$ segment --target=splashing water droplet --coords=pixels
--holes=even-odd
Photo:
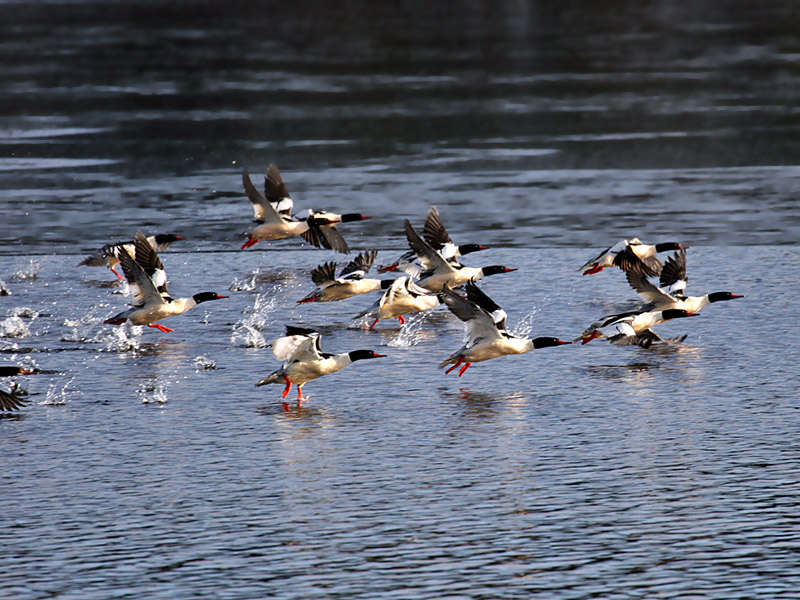
[[[207,357],[202,355],[194,358],[194,364],[197,372],[214,370],[217,368],[215,362]]]

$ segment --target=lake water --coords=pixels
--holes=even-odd
[[[797,324],[800,157],[800,48],[797,9],[780,2],[606,3],[407,3],[391,8],[353,1],[342,4],[177,3],[129,2],[0,2],[0,215],[0,277],[13,295],[0,298],[0,361],[37,365],[43,373],[24,379],[31,403],[19,412],[1,415],[0,597],[17,599],[206,598],[223,599],[796,598],[799,585],[800,467]],[[435,367],[461,345],[462,325],[443,308],[368,332],[351,319],[375,298],[296,305],[313,287],[308,273],[320,262],[345,259],[289,239],[239,251],[252,211],[241,189],[241,167],[259,176],[271,161],[279,165],[297,206],[370,214],[374,219],[341,227],[353,249],[378,248],[385,264],[404,250],[403,218],[421,226],[428,207],[435,204],[455,241],[493,246],[464,260],[471,265],[506,264],[520,271],[488,278],[480,286],[506,310],[514,332],[572,339],[599,316],[633,308],[635,296],[617,270],[583,278],[576,270],[592,253],[625,237],[689,243],[689,292],[728,290],[746,297],[705,308],[700,317],[659,325],[662,335],[689,334],[684,344],[663,348],[616,348],[600,340],[476,364],[460,379]],[[176,232],[188,238],[162,254],[175,296],[210,290],[231,296],[170,320],[171,334],[102,324],[128,302],[109,270],[75,266],[107,241],[131,238],[136,230]],[[321,328],[327,352],[370,348],[388,356],[307,384],[304,409],[281,410],[280,386],[253,386],[278,365],[266,345],[286,324]]]

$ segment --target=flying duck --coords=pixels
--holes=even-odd
[[[625,271],[637,268],[650,277],[660,275],[662,265],[655,255],[661,252],[689,248],[675,242],[660,243],[655,245],[645,244],[637,238],[632,238],[628,240],[623,240],[601,252],[578,269],[582,270],[587,269],[582,275],[590,275],[600,272],[606,267],[616,266]]]
[[[508,332],[506,325],[507,316],[504,310],[498,305],[473,282],[468,282],[466,286],[467,298],[462,297],[449,287],[445,287],[442,292],[443,301],[454,315],[464,322],[464,345],[440,364],[439,369],[451,364],[453,365],[444,373],[448,374],[463,364],[459,372],[460,378],[474,362],[480,362],[508,355],[525,353],[535,349],[570,344],[555,337],[538,337],[534,339],[521,338]]]
[[[307,242],[317,247],[329,249],[342,253],[349,253],[349,247],[334,224],[369,219],[364,215],[353,213],[341,215],[323,211],[307,210],[292,216],[293,202],[275,164],[269,164],[265,178],[265,194],[261,194],[252,183],[246,168],[243,172],[242,179],[246,194],[254,208],[254,221],[258,224],[248,232],[248,239],[240,249],[244,250],[263,240],[276,240],[300,235]]]
[[[404,223],[406,236],[410,247],[416,254],[422,265],[423,271],[420,276],[419,286],[436,293],[440,292],[446,285],[455,287],[495,274],[511,272],[518,269],[497,265],[488,266],[481,268],[466,267],[457,263],[454,265],[446,260],[443,256],[417,234],[410,222],[406,219]]]
[[[404,315],[426,311],[439,305],[441,301],[439,297],[414,283],[411,277],[404,276],[394,280],[381,297],[372,306],[355,317],[357,319],[371,313],[376,317],[374,321],[368,328],[373,329],[380,320],[397,317],[401,324],[405,324]]]
[[[334,373],[359,360],[383,357],[386,356],[370,350],[359,350],[338,354],[323,353],[320,344],[321,334],[315,330],[286,325],[286,336],[272,341],[273,354],[279,361],[284,361],[282,367],[259,381],[254,385],[259,386],[270,384],[286,384],[281,397],[286,398],[291,390],[292,385],[297,385],[298,395],[298,408],[304,399],[302,388],[308,382],[323,376]],[[290,408],[285,401],[283,405],[284,411]]]
[[[369,279],[364,278],[373,264],[378,250],[368,250],[361,253],[352,261],[345,266],[337,279],[335,275],[337,263],[333,262],[327,262],[315,268],[312,272],[312,280],[317,286],[317,290],[297,302],[299,303],[338,301],[358,295],[388,288],[391,284],[390,280]]]
[[[106,324],[120,325],[127,320],[136,325],[146,325],[160,330],[166,333],[174,331],[156,322],[166,318],[184,313],[202,302],[226,298],[214,292],[202,292],[187,298],[172,298],[168,292],[166,273],[155,249],[150,245],[142,232],[138,232],[135,239],[135,247],[136,261],[131,257],[125,249],[121,248],[119,254],[121,265],[134,297],[132,308],[106,320]]]
[[[674,339],[664,339],[650,329],[663,322],[671,319],[695,316],[696,313],[681,309],[668,309],[661,311],[652,311],[648,312],[634,311],[603,317],[588,328],[574,341],[580,341],[585,345],[595,338],[604,337],[611,343],[618,346],[637,345],[647,349],[653,342],[675,343],[681,341],[685,336]]]
[[[703,307],[711,303],[744,297],[727,291],[714,292],[701,296],[687,296],[685,292],[688,279],[686,275],[686,251],[681,249],[668,258],[662,269],[658,287],[650,282],[642,271],[635,269],[631,270],[626,273],[627,280],[631,286],[647,303],[643,310],[652,311],[670,309],[684,309],[693,313],[700,311]]]

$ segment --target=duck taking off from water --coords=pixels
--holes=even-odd
[[[166,272],[155,249],[150,245],[142,232],[138,232],[135,239],[136,261],[132,258],[124,248],[120,249],[120,259],[122,268],[134,297],[131,309],[122,312],[106,320],[106,324],[120,325],[128,320],[135,325],[146,325],[160,330],[166,333],[174,331],[156,322],[163,319],[184,313],[202,302],[226,298],[214,292],[202,292],[187,298],[172,298],[168,292]]]
[[[594,323],[588,328],[575,340],[586,344],[596,338],[605,337],[611,343],[618,346],[637,345],[647,349],[653,342],[674,343],[682,341],[686,336],[673,339],[666,339],[653,332],[651,328],[667,320],[693,316],[697,314],[681,309],[669,309],[662,311],[653,311],[647,312],[635,311],[606,316]]]
[[[338,354],[322,353],[320,342],[321,334],[315,330],[286,325],[286,336],[277,339],[272,342],[273,353],[277,360],[284,361],[282,367],[254,384],[260,386],[271,384],[286,384],[281,397],[286,398],[290,392],[293,385],[297,385],[298,395],[297,402],[299,408],[305,399],[302,388],[308,382],[336,372],[359,360],[377,358],[386,356],[370,350],[359,350]],[[283,402],[284,411],[289,409],[288,402]]]
[[[585,270],[583,275],[589,275],[597,273],[608,267],[614,266],[626,271],[636,268],[649,276],[656,276],[660,274],[662,266],[655,254],[671,250],[685,249],[689,247],[675,242],[660,243],[655,245],[645,244],[637,238],[632,238],[628,240],[623,240],[601,252],[581,266],[578,270]]]
[[[243,170],[242,179],[246,194],[254,208],[254,221],[258,224],[248,232],[248,240],[241,246],[242,251],[264,240],[277,240],[300,235],[307,242],[317,247],[329,249],[342,253],[349,253],[349,247],[335,225],[341,223],[365,220],[371,218],[360,214],[352,213],[342,215],[325,211],[307,210],[292,216],[293,201],[288,192],[279,171],[274,164],[270,164],[265,177],[265,194],[261,194],[255,187],[250,179],[247,169]]]
[[[317,286],[317,290],[297,302],[299,303],[320,302],[326,302],[342,300],[358,295],[388,288],[391,284],[391,280],[368,279],[364,278],[373,264],[378,250],[368,250],[359,254],[355,259],[345,266],[337,278],[335,274],[338,263],[332,262],[327,262],[315,268],[312,272],[312,280]]]
[[[668,258],[662,269],[658,287],[650,282],[642,271],[638,269],[632,269],[625,274],[629,285],[647,302],[643,310],[648,311],[654,311],[670,309],[683,309],[695,314],[705,306],[712,303],[740,298],[744,297],[727,291],[714,292],[700,296],[687,296],[685,292],[688,279],[686,272],[686,251],[681,249]]]
[[[525,353],[535,349],[563,345],[572,343],[553,337],[538,337],[534,339],[521,338],[510,333],[506,327],[507,316],[504,310],[482,291],[478,287],[473,281],[466,284],[467,298],[462,297],[449,287],[445,287],[442,292],[443,300],[452,313],[464,322],[464,345],[440,364],[439,369],[451,364],[453,365],[444,373],[448,374],[460,366],[459,377],[463,376],[474,362],[480,362],[508,355]]]
[[[26,404],[29,401],[18,393],[19,387],[14,381],[10,386],[8,390],[0,389],[0,412],[17,410]],[[21,375],[31,375],[39,373],[38,369],[29,368],[13,365],[4,365],[0,367],[0,378],[13,377]]]

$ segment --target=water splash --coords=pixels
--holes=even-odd
[[[9,338],[19,338],[30,337],[32,334],[29,326],[19,315],[13,315],[0,322],[0,337]]]
[[[273,297],[269,298],[263,293],[257,295],[252,309],[249,315],[234,324],[231,336],[231,342],[236,345],[247,347],[263,348],[267,346],[267,342],[261,332],[266,328],[271,314],[277,309],[278,305],[277,298]]]
[[[141,345],[142,327],[133,325],[127,322],[122,325],[113,327],[110,331],[104,330],[97,334],[92,341],[103,345],[104,351],[111,352],[138,352]]]
[[[92,339],[90,335],[92,331],[98,324],[100,320],[98,313],[102,311],[108,306],[106,302],[90,307],[83,315],[78,318],[65,318],[62,325],[70,330],[62,334],[61,341],[72,342],[85,342]]]
[[[64,382],[60,381],[50,383],[47,391],[45,400],[40,404],[55,406],[65,405],[68,401],[74,397],[83,396],[82,392],[76,389],[70,387],[73,383],[75,378],[73,377]]]
[[[202,355],[195,357],[194,362],[195,368],[197,372],[206,371],[216,370],[217,367],[215,362],[207,357]]]
[[[229,291],[254,291],[256,287],[259,271],[257,270],[246,277],[235,277],[229,287]]]
[[[540,312],[540,308],[534,308],[530,313],[518,321],[517,325],[512,329],[511,333],[522,338],[528,338],[533,330],[533,326],[536,316]]]
[[[38,273],[40,269],[40,264],[37,260],[31,259],[27,268],[22,269],[14,273],[11,277],[11,281],[19,282],[26,281],[30,281],[35,279],[38,277]]]
[[[406,322],[401,329],[387,344],[390,347],[410,347],[418,344],[420,341],[419,331],[424,321],[424,316],[422,313],[406,317]]]
[[[147,404],[156,403],[161,405],[166,404],[168,400],[166,386],[165,384],[154,381],[149,381],[141,387],[137,389],[138,396],[142,403]]]

